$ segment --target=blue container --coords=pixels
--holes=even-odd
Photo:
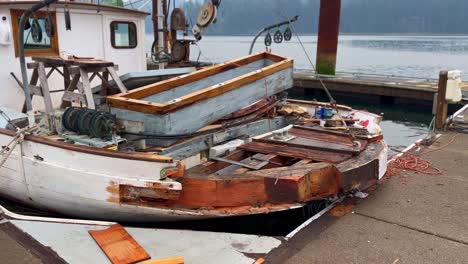
[[[316,107],[315,112],[315,118],[318,119],[323,119],[323,108],[321,107]]]
[[[331,108],[322,108],[322,116],[324,119],[328,119],[332,117],[333,117],[333,109]]]

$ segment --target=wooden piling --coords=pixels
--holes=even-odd
[[[445,124],[448,112],[448,104],[446,100],[446,95],[448,76],[448,72],[446,71],[441,71],[439,76],[438,93],[437,98],[435,126],[436,129],[443,129],[445,126]]]
[[[338,42],[340,18],[341,4],[341,0],[321,0],[320,5],[320,16],[318,36],[317,56],[316,63],[316,71],[320,74],[324,74],[335,75],[336,71],[336,65]]]

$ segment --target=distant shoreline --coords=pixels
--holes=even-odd
[[[460,37],[468,37],[468,33],[340,33],[340,36],[417,36],[438,37],[436,36],[445,37],[449,36]],[[253,37],[256,35],[234,34],[229,35],[227,34],[214,34],[206,33],[205,36],[228,37]],[[302,36],[317,36],[317,33],[298,33]],[[145,33],[148,35],[149,34],[154,34],[152,33],[154,32],[150,31]]]

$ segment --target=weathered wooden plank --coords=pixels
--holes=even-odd
[[[38,68],[34,69],[32,74],[31,79],[29,84],[35,86],[37,84],[39,76],[38,73],[37,69]],[[27,112],[27,108],[26,103],[25,101],[23,104],[22,112],[25,113]],[[31,99],[33,98],[33,94],[31,94]],[[23,90],[24,88],[24,83],[23,85]],[[39,66],[37,65],[36,65],[37,67]],[[42,92],[41,93],[42,95]]]
[[[287,141],[279,141],[273,140],[273,136],[270,136],[259,139],[253,139],[253,141],[265,143],[270,144],[278,144],[286,146],[290,146],[302,148],[310,148],[320,150],[330,151],[339,153],[358,154],[361,150],[361,148],[357,148],[352,145],[342,144],[344,143],[339,143],[327,140],[323,140],[312,138],[297,136],[291,132],[290,135],[293,135],[297,137]]]
[[[39,75],[40,85],[42,93],[42,97],[44,98],[44,102],[47,115],[51,115],[52,114],[54,110],[51,96],[47,78],[44,64],[43,62],[39,62],[38,69],[38,71],[37,69]]]
[[[172,257],[170,258],[159,259],[144,261],[146,262],[142,262],[142,264],[184,264],[184,258],[182,257]]]
[[[175,203],[189,208],[210,207],[228,207],[247,206],[258,205],[266,203],[268,199],[266,193],[264,183],[264,179],[260,177],[233,178],[228,180],[217,179],[195,178],[184,177],[180,179],[180,181],[183,187],[180,199]]]
[[[86,104],[86,98],[82,94],[70,92],[69,91],[65,91],[62,97],[62,101],[64,102],[68,102],[81,103]]]
[[[265,178],[265,188],[268,197],[268,201],[272,203],[306,202],[314,199],[323,198],[328,196],[338,194],[340,187],[340,174],[334,165],[327,163],[313,163],[292,168],[290,167],[283,167],[258,171],[252,171],[246,174],[251,175],[260,176]]]
[[[320,150],[297,147],[278,144],[271,144],[259,142],[252,142],[238,147],[245,150],[259,153],[270,154],[301,159],[308,159],[316,161],[328,162],[336,164],[352,157],[352,154],[338,153],[331,151]]]
[[[259,53],[252,55],[248,56],[235,60],[205,68],[185,75],[172,78],[155,84],[151,84],[131,91],[124,96],[134,99],[139,99],[147,97],[152,95],[158,93],[172,89],[176,87],[197,81],[208,77],[243,65],[265,58],[265,53]]]
[[[116,224],[105,230],[88,230],[89,233],[93,238],[109,259],[113,264],[123,264],[134,263],[145,260],[150,259],[149,255],[133,238],[121,225]]]
[[[170,101],[201,90],[208,87],[222,83],[229,80],[246,74],[260,69],[265,67],[265,60],[259,60],[246,65],[241,66],[221,73],[210,76],[200,80],[176,87],[172,89],[151,95],[140,100],[164,104]]]
[[[84,90],[84,94],[86,98],[87,103],[87,107],[90,109],[96,109],[93,96],[89,79],[88,74],[84,69],[80,68],[80,72],[83,90]]]
[[[120,78],[117,74],[114,68],[115,67],[107,67],[106,69],[107,71],[110,75],[119,89],[121,93],[125,93],[129,91],[128,90],[125,86],[120,79]]]
[[[41,88],[37,86],[33,85],[29,85],[29,87],[31,95],[43,96],[43,94]]]

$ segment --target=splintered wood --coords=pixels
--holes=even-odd
[[[113,264],[125,264],[134,263],[145,260],[150,259],[149,255],[131,236],[121,225],[117,224],[107,229],[103,230],[90,230],[89,233]]]

